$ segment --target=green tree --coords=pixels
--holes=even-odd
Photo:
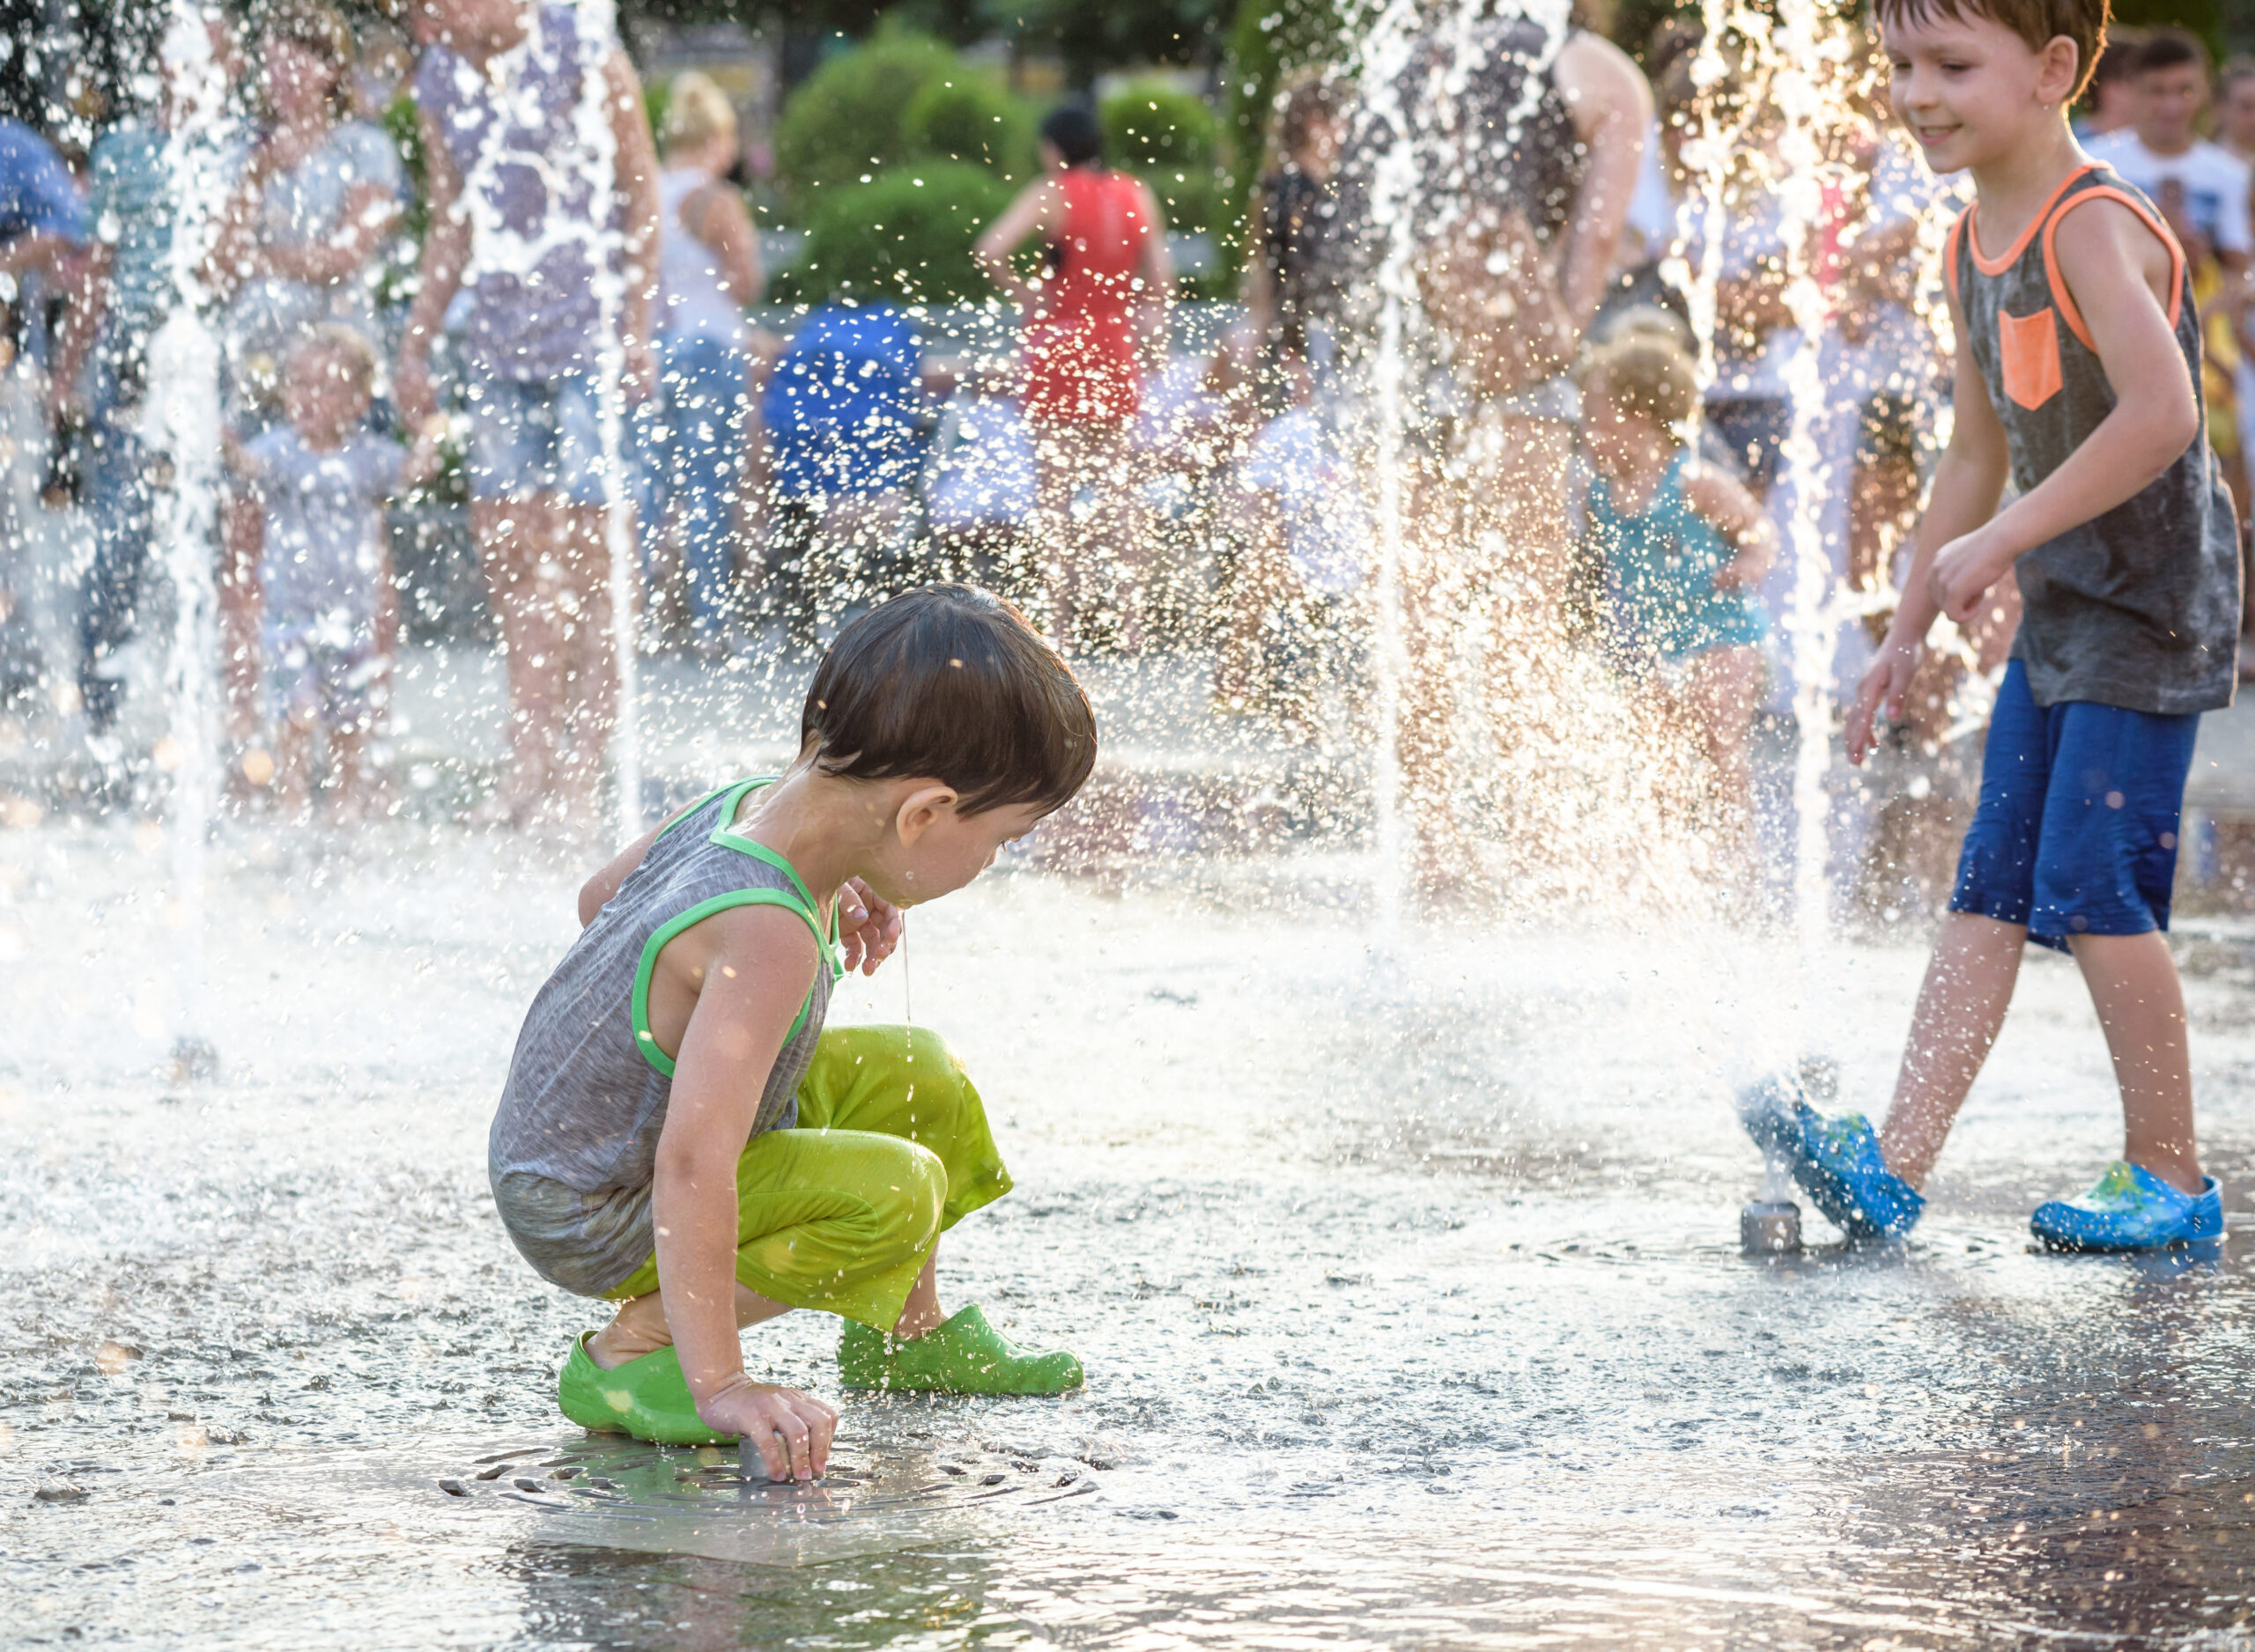
[[[971,254],[978,232],[1004,209],[1010,188],[986,166],[957,161],[929,161],[890,169],[868,183],[833,188],[819,198],[810,217],[805,256],[776,277],[774,296],[781,302],[817,302],[844,296],[932,304],[976,300],[992,291]]]
[[[1036,144],[1037,116],[1030,105],[989,77],[959,71],[927,85],[906,108],[901,119],[907,147],[914,157],[982,163],[1007,180],[1021,181],[1031,177],[1039,166]]]
[[[1212,63],[1218,55],[1231,16],[1231,0],[1019,0],[1005,15],[1023,41],[1054,46],[1075,85],[1086,86],[1105,69],[1133,64]]]
[[[1220,123],[1205,100],[1160,81],[1135,82],[1104,100],[1098,113],[1109,162],[1137,173],[1157,196],[1171,226],[1192,232],[1216,228],[1223,191]]]
[[[1238,200],[1246,199],[1263,160],[1274,98],[1283,77],[1293,71],[1316,64],[1341,61],[1347,50],[1346,26],[1338,0],[1240,0],[1230,36],[1224,70],[1227,92],[1227,136],[1235,158]]]
[[[2113,21],[2119,25],[2143,27],[2168,26],[2180,26],[2201,37],[2212,53],[2220,58],[2229,49],[2224,27],[2224,10],[2219,0],[2118,0],[2112,8]]]
[[[782,111],[775,133],[777,177],[789,210],[810,226],[824,192],[856,187],[863,179],[913,159],[905,116],[926,89],[964,74],[959,62],[949,47],[926,35],[883,29],[868,42],[833,58],[800,85]]]

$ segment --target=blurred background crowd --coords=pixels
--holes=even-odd
[[[11,749],[36,740],[83,795],[112,799],[162,755],[127,713],[156,686],[181,574],[165,548],[183,468],[150,422],[151,379],[175,370],[190,313],[218,347],[216,590],[228,795],[237,808],[359,815],[398,807],[387,741],[392,665],[404,647],[499,643],[508,660],[510,763],[478,810],[498,823],[587,812],[603,783],[617,638],[720,676],[786,658],[884,592],[937,577],[973,579],[1020,600],[1071,653],[1181,659],[1214,717],[1319,743],[1363,711],[1320,695],[1368,653],[1374,498],[1347,359],[1367,252],[1352,49],[1327,0],[1031,6],[1007,18],[971,4],[608,12],[529,0],[100,9],[89,0],[12,0],[0,122],[0,711]],[[1499,533],[1536,591],[1514,609],[1528,653],[1586,646],[1618,661],[1749,811],[1761,741],[1793,712],[1783,632],[1800,542],[1818,544],[1847,603],[1829,668],[1845,684],[1859,672],[1948,412],[1937,258],[1956,201],[1889,115],[1874,41],[1843,70],[1819,154],[1786,155],[1744,18],[1713,40],[1697,7],[1583,3],[1557,50],[1482,12],[1539,112],[1498,188],[1520,198],[1477,253],[1517,284],[1509,350],[1451,306],[1468,289],[1440,252],[1418,266],[1449,388],[1426,397],[1410,460],[1460,483],[1447,520],[1411,499],[1411,546]],[[2155,199],[2188,252],[2208,321],[2210,440],[2244,516],[2255,498],[2255,58],[2219,10],[2126,6],[2080,116],[2087,146]],[[1936,660],[1895,756],[1915,781],[1863,829],[1896,881],[1931,885],[1949,850],[1982,696],[2014,623],[2003,607]],[[1446,726],[1458,660],[1425,648],[1420,615],[1482,601],[1464,572],[1419,573],[1406,588],[1408,732]],[[1652,628],[1652,572],[1697,539],[1718,613],[1672,643]],[[623,630],[610,610],[623,555],[640,612]],[[1675,489],[1689,502],[1673,539],[1648,525]],[[1504,503],[1474,523],[1465,490]]]

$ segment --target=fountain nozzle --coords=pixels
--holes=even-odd
[[[172,1083],[178,1085],[217,1077],[220,1064],[217,1050],[209,1041],[184,1033],[174,1040],[168,1061],[168,1074]]]
[[[1741,1248],[1747,1255],[1763,1257],[1795,1253],[1800,1249],[1800,1206],[1788,1200],[1758,1198],[1743,1206],[1741,1216]]]

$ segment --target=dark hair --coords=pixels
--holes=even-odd
[[[2205,46],[2197,37],[2178,27],[2155,28],[2135,57],[2133,67],[2138,75],[2190,65],[2197,67],[2205,77],[2210,68],[2210,60]]]
[[[1333,81],[1327,70],[1320,67],[1307,69],[1286,79],[1274,98],[1271,146],[1273,159],[1279,164],[1292,159],[1306,144],[1317,122],[1339,123],[1346,103],[1342,88]]]
[[[1056,108],[1043,121],[1039,135],[1057,149],[1068,166],[1099,164],[1103,158],[1102,133],[1093,114],[1083,106],[1068,104]]]
[[[2136,58],[2148,39],[2145,30],[2133,27],[2110,28],[2105,45],[2093,70],[2091,84],[2120,82],[2129,80],[2136,72]]]
[[[1080,790],[1095,764],[1096,733],[1092,710],[1068,667],[1012,605],[986,591],[957,584],[922,586],[884,603],[845,628],[820,662],[802,712],[802,741],[821,773],[867,780],[930,776],[956,789],[965,815],[1024,803],[1059,808]]]
[[[2077,47],[2077,77],[2068,100],[2079,97],[2090,77],[2103,48],[2110,13],[2108,0],[1877,0],[1876,12],[1882,24],[1901,18],[1915,22],[1935,15],[1960,21],[1973,18],[1986,19],[2015,33],[2035,52],[2041,52],[2052,40],[2065,35]]]

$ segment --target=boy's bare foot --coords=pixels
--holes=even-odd
[[[599,1368],[610,1369],[670,1346],[673,1340],[660,1293],[652,1292],[621,1303],[610,1324],[589,1337],[586,1346],[590,1359]],[[735,1308],[737,1327],[742,1329],[789,1311],[788,1305],[758,1294],[739,1283],[736,1288]]]
[[[672,1339],[657,1293],[632,1299],[620,1306],[612,1322],[590,1338],[586,1345],[590,1358],[599,1368],[610,1369],[670,1345]]]

